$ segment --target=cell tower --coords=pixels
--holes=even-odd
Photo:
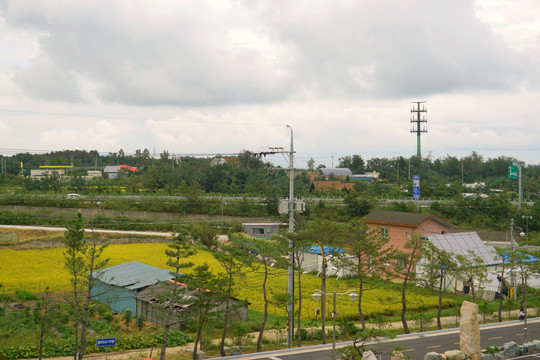
[[[413,115],[410,122],[413,124],[410,131],[412,133],[417,133],[417,157],[420,162],[421,156],[421,142],[420,138],[422,133],[427,133],[427,129],[425,125],[421,125],[421,123],[427,123],[427,120],[424,114],[422,117],[421,113],[428,113],[425,107],[420,105],[427,101],[419,101],[411,103],[416,104],[416,109],[413,104],[413,106],[410,112],[417,115]]]

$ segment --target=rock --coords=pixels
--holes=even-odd
[[[231,355],[242,355],[242,351],[240,349],[236,349],[231,351]]]
[[[499,353],[501,352],[493,354],[494,360],[503,360],[504,358],[504,357],[503,353]]]
[[[443,355],[439,354],[441,353],[434,352],[430,352],[425,355],[424,360],[443,360]]]
[[[494,360],[494,356],[493,355],[495,354],[486,354],[482,353],[482,360]]]
[[[532,343],[536,345],[536,352],[540,352],[540,340],[533,340]]]
[[[532,342],[527,342],[529,343],[524,343],[522,346],[526,348],[526,353],[531,354],[535,353],[536,351],[536,344]]]
[[[391,360],[405,360],[405,357],[402,351],[396,351],[398,350],[394,351],[393,351],[391,355]]]
[[[527,348],[524,346],[518,346],[516,352],[518,356],[521,356],[526,354],[527,352]]]
[[[362,360],[377,360],[377,358],[373,352],[369,350],[368,351],[364,351],[362,355]]]
[[[467,301],[464,301],[461,307],[460,336],[460,349],[466,357],[472,360],[481,360],[480,333],[478,319],[478,305]]]
[[[514,341],[506,343],[503,346],[503,353],[505,358],[508,358],[515,357],[517,353],[517,345]]]
[[[452,350],[444,352],[444,356],[446,357],[446,360],[465,360],[465,355],[462,351],[458,350]]]

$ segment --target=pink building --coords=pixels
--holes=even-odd
[[[388,236],[392,245],[398,250],[404,250],[405,244],[414,234],[418,234],[422,237],[426,237],[431,234],[444,234],[455,227],[455,226],[431,214],[398,212],[392,211],[372,211],[361,219],[372,229],[378,229],[382,236]]]

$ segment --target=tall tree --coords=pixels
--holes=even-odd
[[[36,332],[39,344],[39,360],[41,360],[43,356],[43,349],[46,339],[54,332],[53,321],[56,317],[60,315],[61,311],[59,304],[53,302],[51,298],[51,293],[49,288],[47,287],[44,293],[40,296],[35,308],[33,311],[33,322],[37,325]]]
[[[405,333],[409,335],[410,331],[406,319],[407,301],[406,296],[408,285],[416,279],[416,265],[420,259],[422,247],[422,240],[420,236],[415,233],[405,245],[404,250],[396,252],[396,262],[394,266],[396,276],[401,280],[401,300],[400,300],[402,307],[400,316],[401,318],[403,328]]]
[[[326,285],[328,261],[329,257],[336,257],[336,247],[342,247],[345,234],[343,225],[339,223],[326,220],[318,219],[308,224],[305,229],[300,232],[303,237],[319,245],[322,262],[320,274],[321,276],[321,292],[322,292],[320,309],[321,307],[322,333],[322,341],[324,345],[326,342],[326,336],[325,332],[326,322]]]
[[[270,275],[276,277],[283,273],[277,270],[288,266],[289,262],[286,258],[282,257],[282,254],[287,252],[287,244],[283,242],[279,242],[275,239],[270,240],[260,239],[250,239],[245,243],[249,244],[249,249],[257,253],[257,259],[261,266],[253,266],[254,273],[262,273],[262,282],[261,286],[263,295],[264,304],[263,319],[260,326],[257,341],[257,350],[258,352],[262,351],[262,344],[265,327],[268,317],[268,312],[269,300],[267,290],[267,282]]]
[[[81,321],[81,297],[84,290],[84,279],[81,275],[85,270],[84,258],[86,251],[86,243],[84,237],[85,230],[82,215],[78,212],[78,217],[65,229],[63,242],[66,248],[63,253],[64,257],[64,267],[69,272],[71,285],[71,292],[68,301],[73,316],[74,328],[74,353],[73,355],[75,360],[82,358],[80,346],[79,332]]]
[[[237,246],[221,245],[220,251],[213,253],[216,260],[220,263],[224,270],[225,279],[222,285],[225,297],[225,306],[223,320],[223,329],[220,344],[220,352],[221,356],[225,356],[225,342],[227,333],[230,314],[231,309],[230,298],[236,295],[237,290],[235,287],[236,283],[236,279],[244,276],[247,269],[245,268],[252,262],[252,255],[247,251]]]
[[[347,269],[350,269],[356,276],[358,280],[358,310],[363,331],[366,327],[362,306],[362,299],[365,292],[381,286],[382,282],[378,280],[387,279],[390,275],[391,269],[388,265],[391,258],[393,258],[395,251],[393,247],[388,245],[389,238],[381,236],[379,231],[376,229],[369,230],[365,222],[359,219],[353,219],[348,224],[347,230],[349,245],[347,253],[353,258],[345,257],[340,265]]]
[[[194,267],[193,272],[188,281],[190,289],[194,290],[193,295],[195,298],[195,303],[191,305],[196,308],[196,338],[193,350],[193,359],[198,359],[197,350],[199,344],[202,344],[202,331],[206,324],[211,320],[221,314],[214,309],[224,301],[224,297],[222,291],[222,284],[225,279],[222,273],[214,274],[210,269],[209,265],[205,262],[205,264]]]
[[[104,250],[110,245],[92,236],[88,242],[84,254],[84,262],[85,260],[84,272],[80,275],[86,284],[86,293],[84,301],[81,325],[81,344],[79,358],[81,360],[86,348],[86,329],[88,324],[90,311],[92,304],[92,299],[103,294],[94,294],[93,289],[96,282],[100,277],[99,270],[104,268],[108,263],[110,259],[108,258],[102,258]]]
[[[168,246],[168,248],[164,251],[168,258],[166,264],[174,270],[170,273],[173,275],[173,285],[168,303],[166,318],[163,326],[164,330],[161,346],[160,360],[164,360],[166,354],[168,333],[171,326],[174,324],[173,319],[175,312],[174,303],[178,296],[180,284],[179,283],[179,277],[183,274],[179,273],[181,269],[192,267],[194,264],[186,259],[194,255],[198,252],[193,247],[190,241],[187,229],[181,228]]]
[[[458,277],[469,285],[473,303],[475,303],[476,288],[475,283],[478,283],[478,286],[480,289],[487,278],[487,269],[482,258],[472,250],[468,250],[466,254],[459,254],[455,256],[458,262]]]
[[[439,248],[429,241],[425,241],[423,244],[422,256],[424,263],[424,273],[416,275],[419,283],[437,293],[438,297],[437,325],[438,329],[442,329],[441,315],[442,311],[442,298],[444,290],[444,279],[449,272],[453,272],[456,267],[456,262],[453,255],[449,252]]]

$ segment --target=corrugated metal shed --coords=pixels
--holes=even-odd
[[[469,256],[468,251],[470,250],[483,259],[483,265],[491,266],[500,264],[503,262],[496,258],[496,252],[493,246],[484,244],[476,232],[462,232],[464,233],[440,234],[431,234],[427,236],[428,240],[438,248],[457,255],[458,254]]]
[[[321,168],[320,171],[321,171],[323,175],[327,176],[331,175],[340,176],[352,176],[353,174],[351,170],[347,168]]]
[[[132,290],[144,288],[162,281],[166,281],[171,279],[174,277],[169,270],[159,268],[155,267],[135,261],[130,262],[114,266],[98,271],[98,277],[100,281],[106,284],[122,287]]]

